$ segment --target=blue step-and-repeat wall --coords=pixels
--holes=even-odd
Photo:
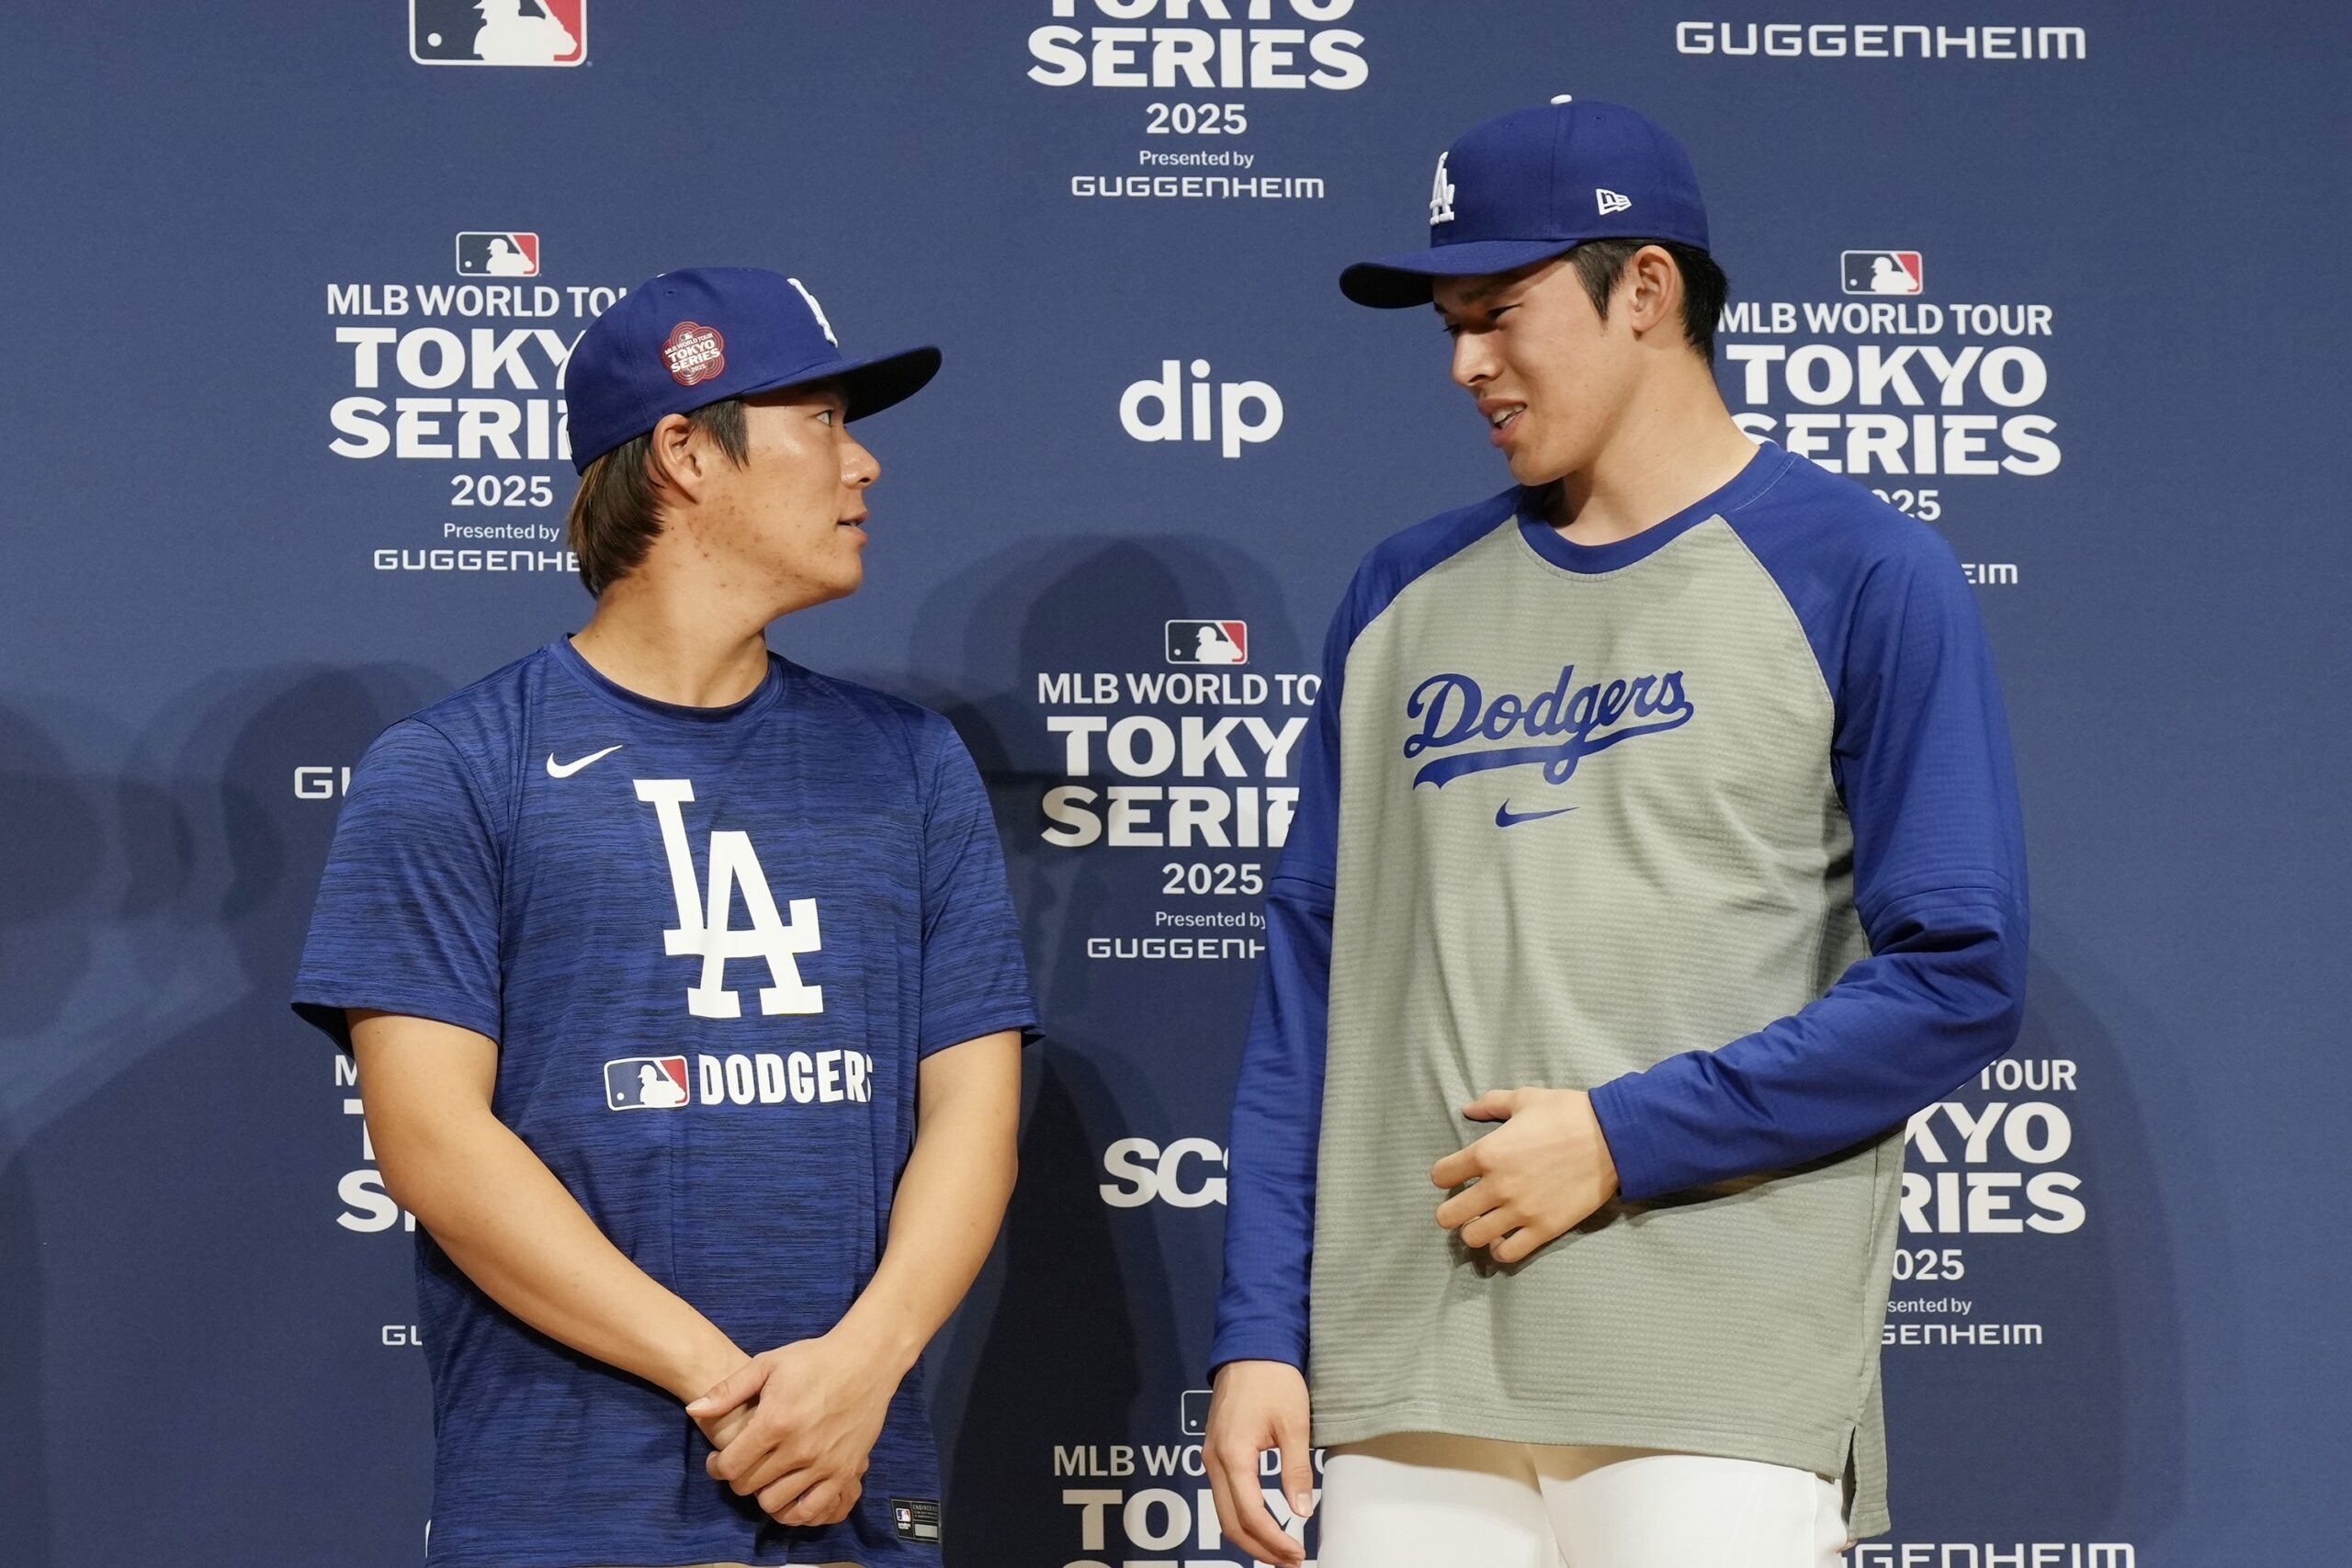
[[[1946,534],[1977,584],[2013,713],[2036,887],[2030,1018],[2015,1055],[1915,1121],[1886,1358],[1896,1534],[1857,1550],[1857,1564],[2138,1568],[2345,1562],[2346,916],[2345,531],[2336,493],[2351,343],[2332,265],[2346,249],[2346,10],[2272,0],[1696,0],[1680,9],[1631,0],[366,0],[326,6],[220,0],[199,6],[10,6],[0,18],[0,427],[8,447],[0,645],[0,1563],[374,1568],[416,1562],[428,1518],[429,1406],[403,1219],[371,1163],[358,1084],[284,999],[349,766],[383,725],[583,621],[590,605],[564,555],[563,359],[585,323],[632,283],[690,263],[766,264],[806,279],[853,350],[938,341],[947,368],[923,398],[859,427],[882,461],[865,590],[775,629],[791,656],[947,712],[989,779],[1048,1029],[1030,1065],[1022,1181],[997,1258],[933,1353],[954,1564],[1229,1563],[1198,1461],[1228,1099],[1321,630],[1357,558],[1381,536],[1505,483],[1428,318],[1351,308],[1333,284],[1344,262],[1422,243],[1435,153],[1469,123],[1565,91],[1640,106],[1690,145],[1734,288],[1718,374],[1742,423],[1872,487]],[[1188,662],[1215,621],[1240,662]]]

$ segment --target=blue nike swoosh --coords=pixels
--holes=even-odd
[[[1499,829],[1566,813],[1577,808],[1574,807],[1512,814],[1506,801],[1498,807],[1494,822]]]

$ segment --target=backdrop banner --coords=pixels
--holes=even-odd
[[[2312,266],[2346,247],[2343,7],[2267,0],[383,0],[6,9],[0,25],[6,427],[15,439],[0,645],[0,1561],[30,1568],[389,1568],[419,1561],[430,1514],[431,1415],[404,1217],[376,1169],[352,1066],[286,1007],[313,891],[353,763],[384,725],[583,623],[591,607],[567,549],[566,356],[597,313],[665,267],[756,264],[801,279],[854,354],[935,341],[946,366],[930,392],[857,427],[880,460],[864,591],[774,628],[790,657],[948,714],[990,786],[1047,1029],[1028,1064],[1021,1181],[997,1256],[930,1358],[946,1477],[944,1561],[966,1568],[1233,1564],[1201,1463],[1229,1100],[1326,625],[1360,556],[1383,536],[1508,483],[1429,314],[1359,310],[1335,286],[1345,263],[1424,243],[1437,153],[1476,121],[1567,92],[1639,107],[1690,147],[1732,287],[1717,374],[1739,422],[1939,528],[1976,584],[2012,711],[2035,884],[2030,1012],[2017,1052],[1913,1120],[1885,1359],[1895,1531],[1850,1552],[1855,1568],[2149,1568],[2337,1562],[2345,1551],[2346,988],[2346,536],[2331,487],[2352,333]]]

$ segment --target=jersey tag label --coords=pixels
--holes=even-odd
[[[890,1501],[891,1517],[896,1535],[902,1540],[938,1544],[941,1539],[941,1510],[939,1502],[933,1499],[893,1497]]]

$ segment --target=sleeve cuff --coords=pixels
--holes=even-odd
[[[1226,1363],[1241,1360],[1267,1360],[1282,1362],[1298,1368],[1304,1375],[1306,1366],[1306,1338],[1303,1332],[1273,1324],[1236,1325],[1219,1331],[1213,1343],[1210,1364],[1211,1377]]]
[[[1641,1074],[1628,1074],[1590,1089],[1589,1098],[1618,1173],[1620,1197],[1637,1201],[1654,1197],[1669,1189],[1660,1179],[1661,1160],[1653,1126],[1642,1104]]]
[[[1024,1044],[1042,1036],[1035,1009],[1024,1003],[992,1010],[977,1010],[933,1023],[924,1029],[917,1050],[920,1058],[950,1047],[1001,1032],[1019,1030]]]
[[[477,1032],[497,1043],[503,1030],[498,1008],[473,998],[446,992],[386,989],[380,987],[311,982],[300,986],[290,1004],[296,1014],[322,1032],[343,1050],[352,1049],[346,1011],[356,1010],[387,1012],[443,1022]]]

